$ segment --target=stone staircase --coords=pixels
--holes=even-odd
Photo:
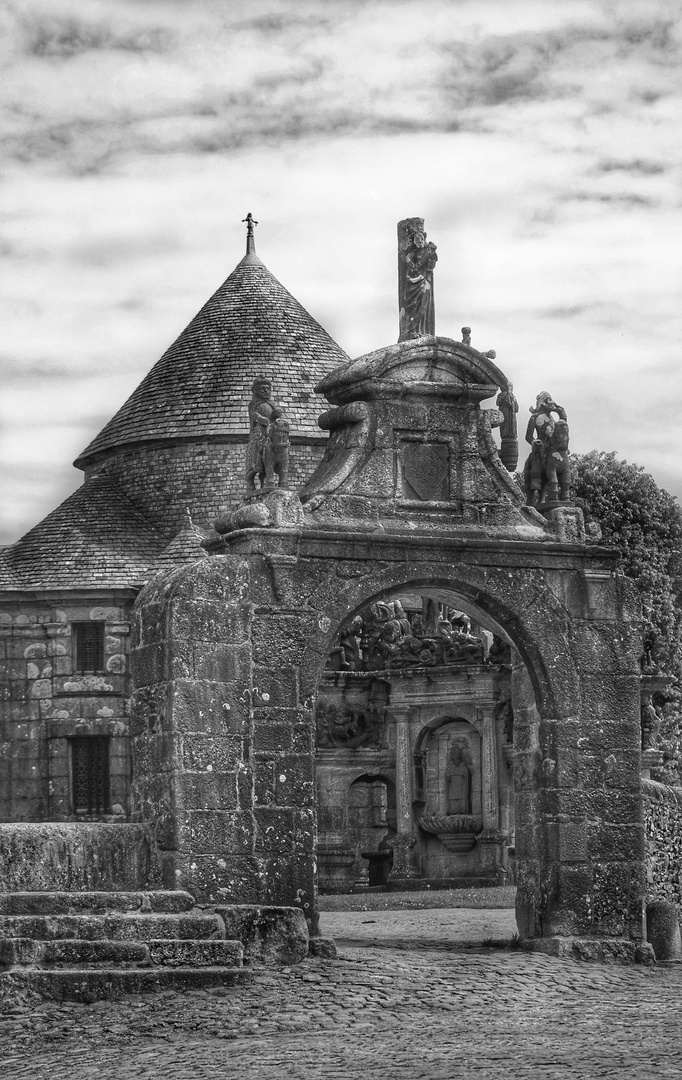
[[[248,979],[249,971],[244,966],[244,942],[227,938],[224,919],[214,911],[197,909],[191,895],[183,891],[158,890],[145,892],[28,892],[0,893],[0,991],[29,989],[51,998],[92,1001],[121,992],[136,992],[165,988],[192,988],[234,984]]]

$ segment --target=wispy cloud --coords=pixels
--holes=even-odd
[[[5,397],[2,464],[11,479],[30,466],[39,478],[15,493],[8,539],[36,522],[56,472],[44,462],[63,461],[53,500],[73,481],[69,465],[233,267],[242,252],[241,219],[249,208],[261,219],[259,247],[270,267],[351,354],[367,351],[395,338],[395,221],[408,214],[423,213],[440,255],[436,286],[438,330],[456,337],[460,325],[474,325],[475,344],[496,348],[522,402],[546,386],[570,407],[574,447],[614,449],[654,470],[682,493],[682,468],[668,460],[677,425],[668,404],[682,395],[677,355],[680,270],[679,125],[682,96],[682,15],[670,0],[421,0],[254,0],[179,2],[172,0],[60,0],[15,0],[2,14],[4,187],[0,239]]]

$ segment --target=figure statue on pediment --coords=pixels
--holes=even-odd
[[[266,377],[258,377],[252,383],[252,397],[248,407],[250,429],[246,455],[246,493],[247,497],[281,488],[287,488],[289,448],[289,423],[282,408],[272,400],[272,384]],[[256,487],[256,477],[261,487]]]
[[[501,389],[496,401],[497,407],[503,415],[503,421],[500,427],[500,436],[501,440],[500,457],[506,469],[510,472],[514,472],[518,463],[519,452],[517,422],[518,402],[513,393],[513,386],[510,382],[500,388]]]
[[[435,244],[428,242],[423,227],[423,219],[413,218],[401,222],[398,227],[399,243],[400,341],[435,333],[435,316],[433,286],[433,272],[438,258]]]
[[[570,470],[568,445],[569,433],[565,410],[555,402],[546,390],[537,395],[536,406],[530,409],[531,414],[526,431],[526,440],[531,446],[531,452],[524,466],[524,485],[527,505],[535,506],[545,501],[569,501]]]

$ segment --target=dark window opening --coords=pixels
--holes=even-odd
[[[109,739],[105,736],[93,736],[72,739],[72,789],[73,807],[76,814],[98,815],[109,812]]]
[[[74,623],[72,628],[75,640],[75,655],[74,660],[76,673],[85,673],[101,671],[104,669],[104,634],[105,624],[101,622],[86,622],[82,623]]]

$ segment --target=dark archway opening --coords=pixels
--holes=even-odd
[[[515,840],[513,762],[515,712],[514,687],[523,689],[518,706],[523,724],[538,722],[530,679],[506,629],[451,590],[421,585],[381,595],[347,616],[333,640],[318,689],[316,712],[316,764],[318,819],[318,879],[320,891],[351,892],[366,888],[423,889],[509,884],[515,881]]]

